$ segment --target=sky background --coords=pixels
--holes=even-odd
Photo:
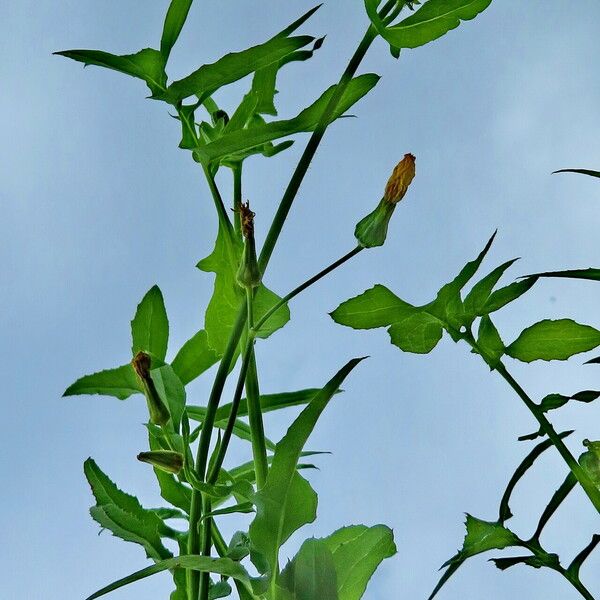
[[[359,332],[335,325],[327,314],[342,301],[380,282],[411,303],[425,303],[477,253],[495,228],[500,230],[486,267],[520,256],[511,276],[543,270],[598,265],[599,183],[590,177],[550,174],[560,167],[600,168],[600,83],[595,60],[600,52],[600,6],[596,0],[495,1],[485,13],[434,43],[392,59],[384,42],[376,42],[360,70],[384,76],[374,91],[351,111],[359,118],[337,122],[330,129],[301,190],[265,280],[270,287],[283,294],[352,247],[354,225],[377,201],[392,167],[407,151],[417,155],[417,178],[395,216],[385,248],[366,252],[292,303],[292,323],[256,348],[265,393],[320,386],[352,356],[371,355],[348,379],[318,425],[308,446],[334,454],[317,458],[320,469],[309,476],[320,496],[319,519],[285,548],[290,557],[303,537],[324,535],[348,523],[386,523],[395,530],[399,554],[384,563],[367,592],[366,599],[425,598],[438,580],[437,568],[462,544],[464,511],[493,520],[506,482],[530,447],[515,438],[536,428],[531,417],[503,382],[465,348],[445,339],[430,356],[407,355],[390,345],[385,330]],[[141,297],[156,282],[164,293],[171,324],[170,358],[201,325],[213,278],[193,268],[212,248],[216,220],[206,185],[188,153],[178,150],[178,128],[164,104],[146,100],[147,90],[139,80],[51,56],[53,50],[87,47],[125,53],[158,43],[167,1],[20,0],[0,5],[1,92],[0,97],[0,254],[4,267],[0,298],[3,447],[0,462],[2,532],[0,597],[33,600],[82,599],[97,588],[148,564],[141,549],[99,532],[87,512],[92,500],[80,466],[89,455],[121,486],[149,506],[160,504],[151,470],[134,459],[146,445],[144,400],[138,395],[125,402],[97,396],[60,399],[63,391],[78,376],[129,361],[129,322]],[[265,41],[312,5],[311,1],[231,0],[196,3],[173,55],[169,74],[177,79],[226,53]],[[303,31],[328,37],[313,60],[286,68],[278,84],[280,116],[292,116],[335,82],[367,25],[362,2],[327,1]],[[450,600],[579,598],[556,574],[518,567],[501,574],[481,556],[462,568],[439,596]],[[523,328],[542,318],[570,317],[599,327],[600,288],[592,283],[549,280],[499,314],[496,321],[505,341],[512,341]],[[256,213],[259,243],[307,137],[301,135],[293,149],[273,159],[248,160],[243,191]],[[515,375],[533,397],[599,388],[599,373],[579,356],[568,363],[510,364]],[[550,450],[514,495],[512,527],[523,537],[530,535],[546,502],[566,473],[560,459]],[[598,529],[597,515],[579,491],[567,500],[543,538],[546,547],[570,560]],[[579,455],[582,438],[600,438],[598,405],[567,406],[553,415],[557,428],[576,428],[569,445]],[[172,586],[169,576],[157,576],[113,594],[115,600],[166,599]],[[581,574],[591,590],[600,590],[600,553],[588,560]],[[267,417],[268,436],[278,440],[296,412],[291,411]],[[189,402],[204,403],[213,370],[188,388]],[[225,109],[233,108],[249,84],[246,80],[217,96]],[[246,461],[250,448],[236,443],[230,461]],[[227,196],[231,184],[224,176],[218,180]],[[235,517],[224,528],[235,530]]]

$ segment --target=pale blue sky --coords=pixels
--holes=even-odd
[[[321,385],[349,358],[367,354],[372,357],[355,370],[319,424],[309,446],[334,452],[317,460],[322,469],[310,477],[320,496],[320,520],[301,534],[323,535],[344,524],[384,522],[394,528],[400,553],[380,570],[365,598],[425,598],[437,580],[436,568],[462,543],[464,511],[493,520],[505,484],[528,447],[515,438],[535,428],[532,419],[500,380],[465,349],[446,340],[428,357],[402,354],[388,343],[386,331],[358,332],[335,325],[326,314],[340,302],[380,281],[411,302],[425,302],[475,254],[497,226],[500,234],[487,266],[522,255],[513,275],[554,268],[598,266],[599,184],[591,178],[549,174],[558,167],[600,167],[600,80],[598,72],[600,6],[595,0],[497,1],[482,15],[437,42],[393,60],[381,41],[372,48],[362,69],[384,76],[375,91],[351,111],[359,117],[333,125],[303,186],[267,276],[267,283],[282,294],[352,247],[354,223],[376,203],[391,168],[406,151],[417,155],[418,178],[395,216],[385,248],[366,252],[292,304],[293,323],[257,349],[267,393]],[[171,322],[170,357],[200,325],[213,280],[193,267],[212,248],[215,217],[200,171],[187,153],[177,149],[178,130],[163,104],[146,100],[142,82],[51,56],[53,50],[86,47],[125,53],[158,43],[166,3],[22,0],[0,6],[2,67],[1,117],[0,254],[6,271],[0,295],[4,452],[0,460],[2,532],[0,599],[80,600],[97,588],[146,564],[143,551],[99,532],[86,511],[92,500],[80,465],[90,455],[122,486],[150,506],[159,503],[151,471],[134,459],[145,443],[143,399],[60,398],[65,387],[81,374],[123,363],[129,356],[129,321],[142,295],[156,282],[163,290]],[[196,3],[174,54],[171,73],[175,79],[229,51],[262,42],[312,5],[312,1],[231,0]],[[281,116],[293,115],[336,80],[367,23],[361,2],[328,1],[306,27],[307,33],[329,36],[314,60],[287,68],[279,84]],[[480,557],[460,570],[439,598],[451,600],[578,598],[576,594],[552,573],[517,567],[502,574]],[[505,340],[512,340],[522,328],[541,318],[569,316],[599,327],[600,288],[592,283],[547,281],[496,318]],[[244,190],[257,214],[257,232],[261,238],[306,138],[301,138],[292,150],[274,159],[248,160]],[[533,396],[598,388],[598,371],[576,358],[571,363],[514,365],[513,371]],[[565,469],[551,451],[542,459],[513,500],[515,531],[527,537]],[[569,499],[543,540],[569,560],[597,529],[597,517],[580,493]],[[569,406],[554,417],[558,428],[577,428],[570,445],[579,454],[581,438],[599,439],[598,405]],[[159,576],[113,594],[114,600],[166,599],[171,580]],[[294,414],[284,413],[267,418],[268,435],[277,440]],[[590,589],[600,590],[599,554],[582,571]],[[202,402],[210,386],[210,375],[189,387],[190,401]],[[227,109],[245,87],[238,85],[218,96]],[[231,459],[245,460],[249,448],[236,444]]]

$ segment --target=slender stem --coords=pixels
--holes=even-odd
[[[232,167],[233,175],[233,180],[234,188],[233,193],[234,225],[234,230],[239,238],[241,235],[241,228],[240,207],[242,200],[242,162],[238,162]]]
[[[332,116],[348,85],[356,72],[366,53],[378,34],[374,26],[370,25],[342,75],[302,155],[282,198],[264,243],[259,259],[259,268],[264,273],[274,249],[286,219],[308,169],[329,124]],[[396,5],[396,0],[388,0],[380,13],[382,17],[387,15]]]
[[[226,228],[227,231],[231,233],[232,229],[232,225],[224,205],[223,200],[213,175],[208,167],[204,165],[203,170],[210,189],[217,213],[220,225]]]
[[[205,518],[202,528],[202,554],[205,556],[210,556],[212,544],[212,536],[211,532],[212,528],[212,518]],[[199,600],[208,600],[210,577],[210,572],[202,572],[200,576]],[[204,494],[202,504],[203,513],[206,514],[210,513],[212,509],[210,498]]]
[[[249,341],[246,346],[238,379],[231,406],[231,409],[228,421],[224,431],[218,455],[210,472],[207,478],[208,483],[213,484],[217,481],[219,473],[224,461],[235,424],[242,395],[252,349],[252,345]]]
[[[268,463],[263,420],[260,402],[260,394],[254,347],[253,331],[254,327],[253,304],[253,289],[247,288],[246,293],[248,318],[247,323],[248,329],[246,347],[249,354],[248,367],[246,378],[246,392],[248,408],[248,419],[251,432],[253,456],[255,468],[257,490],[265,484],[268,471]]]
[[[550,439],[582,487],[597,511],[600,512],[600,491],[593,483],[586,472],[579,464],[562,440],[538,405],[534,402],[520,385],[508,371],[505,365],[500,360],[495,367],[495,369],[518,395],[539,423],[541,431]],[[470,332],[462,335],[466,342],[479,354],[482,354],[480,349],[476,341]]]
[[[266,323],[273,314],[297,295],[324,277],[347,261],[355,256],[365,248],[358,246],[309,279],[304,282],[295,288],[289,293],[278,301],[273,307],[267,311],[254,327],[254,331],[258,332],[262,326]]]
[[[571,577],[566,571],[564,574],[565,577],[582,596],[584,598],[587,600],[595,600],[594,596],[590,592],[583,584],[579,579]]]
[[[326,107],[304,151],[281,201],[265,242],[259,264],[262,272],[264,273],[293,202],[310,164],[317,150],[345,89],[377,35],[375,28],[370,25],[342,76],[338,85]],[[224,385],[246,321],[246,308],[243,303],[240,308],[226,348],[213,383],[207,406],[207,412],[203,424],[196,459],[196,474],[203,479],[205,475],[207,458],[212,430]],[[190,516],[190,531],[188,539],[188,554],[198,554],[200,549],[198,526],[201,515],[201,495],[194,489],[192,493]],[[197,600],[199,579],[195,571],[188,571],[188,599]],[[381,12],[382,17],[388,14],[396,4],[395,0],[388,0]]]
[[[196,473],[199,478],[204,479],[211,436],[220,399],[238,343],[246,322],[246,312],[245,307],[239,313],[231,333],[229,341],[219,365],[208,402],[206,414],[202,426],[196,459]],[[195,555],[200,554],[200,540],[198,527],[201,516],[201,495],[195,488],[192,492],[190,515],[189,521],[190,523],[188,539],[188,554]],[[188,600],[197,600],[200,580],[198,571],[188,570],[187,574],[188,590]]]

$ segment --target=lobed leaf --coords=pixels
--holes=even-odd
[[[196,154],[201,162],[210,163],[233,157],[238,154],[272,141],[298,133],[313,131],[318,123],[335,90],[336,86],[332,86],[315,102],[292,119],[268,122],[263,122],[243,130],[235,131],[224,135],[219,139],[196,149]],[[331,122],[341,117],[346,111],[363,97],[378,83],[379,76],[372,74],[366,74],[354,78],[350,81],[331,118]]]
[[[600,178],[600,171],[596,171],[587,169],[563,169],[553,172],[556,173],[563,173],[568,172],[573,173],[582,174],[598,178]]]
[[[135,497],[121,491],[101,470],[91,458],[84,463],[84,471],[96,501],[96,506],[92,507],[90,511],[92,518],[104,528],[108,529],[116,536],[126,541],[133,542],[143,546],[148,557],[157,561],[165,559],[173,555],[162,545],[160,533],[164,523],[154,512],[143,508]]]
[[[276,573],[278,560],[279,548],[298,528],[315,520],[317,499],[316,494],[307,482],[295,471],[303,448],[319,417],[346,377],[362,359],[353,359],[346,364],[323,388],[295,420],[277,446],[271,467],[264,487],[257,492],[254,499],[257,509],[257,514],[250,527],[249,533],[254,549],[264,556],[272,574]]]
[[[183,345],[173,360],[171,365],[175,373],[184,385],[186,385],[195,379],[212,366],[219,360],[219,356],[209,345],[207,332],[204,330],[200,330]]]
[[[110,69],[144,80],[151,91],[154,97],[158,97],[166,87],[165,58],[159,51],[151,48],[146,48],[136,53],[127,55],[116,55],[106,52],[97,50],[79,49],[56,52],[54,54],[66,57],[76,61],[84,63],[84,66],[93,65]]]
[[[279,585],[290,592],[292,600],[340,600],[337,591],[336,569],[331,551],[324,541],[312,538],[305,541],[294,558],[288,564],[280,576]]]
[[[331,552],[337,575],[337,591],[339,600],[361,600],[371,577],[381,562],[395,554],[397,550],[394,541],[392,530],[386,526],[380,525],[369,527],[362,525],[343,527],[323,540]]]
[[[473,19],[491,4],[491,0],[427,0],[420,9],[396,25],[386,26],[376,11],[383,0],[365,0],[365,5],[371,21],[381,36],[389,42],[394,49],[413,48],[426,44],[442,36],[459,26],[462,21]]]
[[[539,273],[528,275],[529,278],[551,277],[556,278],[565,278],[589,280],[600,281],[600,269],[596,268],[589,268],[585,269],[579,269]]]
[[[138,306],[134,318],[131,322],[132,344],[132,353],[134,357],[140,351],[146,352],[164,361],[167,350],[169,327],[167,315],[162,294],[158,286],[153,286],[146,294]]]
[[[165,19],[161,40],[160,51],[166,63],[168,59],[171,51],[179,36],[184,25],[191,7],[193,0],[171,0]]]
[[[439,319],[424,310],[416,312],[400,321],[391,325],[388,330],[392,343],[404,351],[413,353],[426,354],[433,350],[442,337],[443,331],[443,324]]]
[[[359,295],[340,304],[330,315],[336,323],[358,329],[368,329],[388,326],[412,315],[419,310],[414,306],[407,303],[399,298],[383,285],[377,284],[372,288]]]
[[[229,235],[222,224],[220,225],[214,250],[209,256],[198,263],[197,268],[207,272],[212,272],[216,273],[214,291],[206,311],[205,320],[205,328],[207,332],[209,346],[219,355],[223,354],[238,314],[240,305],[244,300],[245,294],[236,281],[236,274],[242,252],[242,245],[240,240]],[[257,321],[272,307],[278,302],[280,298],[261,284],[257,289],[254,300],[254,313]],[[258,337],[265,338],[278,329],[284,326],[290,318],[289,306],[285,305],[275,312],[258,334]]]
[[[585,390],[570,396],[559,394],[549,394],[543,398],[540,404],[540,409],[544,412],[557,409],[565,405],[571,400],[575,400],[580,402],[589,403],[600,397],[600,391],[589,390]]]
[[[189,555],[183,555],[176,557],[164,560],[156,564],[138,571],[124,578],[118,580],[91,595],[85,600],[94,600],[120,588],[163,571],[175,569],[179,568],[214,573],[222,576],[231,577],[245,584],[250,585],[250,579],[246,571],[239,563],[227,558],[215,558],[203,556]]]
[[[296,50],[309,44],[315,39],[310,36],[297,36],[293,37],[276,37],[264,43],[240,52],[229,53],[213,63],[204,65],[183,79],[174,82],[169,86],[164,98],[174,104],[192,96],[196,96],[201,100],[210,96],[218,89],[239,80],[252,73],[279,61]]]
[[[155,385],[158,394],[165,406],[167,406],[175,432],[178,433],[180,429],[181,421],[186,402],[186,394],[184,386],[170,365],[166,364],[150,371],[151,378]]]
[[[482,357],[490,367],[492,369],[496,368],[505,350],[504,344],[497,329],[487,314],[481,318],[479,326],[477,344],[480,350]]]
[[[490,296],[493,289],[504,273],[517,259],[513,259],[504,263],[495,269],[473,286],[471,290],[464,299],[465,310],[468,315],[479,316],[486,314],[484,307]]]
[[[510,519],[513,515],[510,509],[509,504],[510,498],[518,482],[533,465],[536,460],[548,449],[554,446],[553,442],[548,439],[535,446],[528,454],[516,469],[509,482],[501,500],[499,512],[499,523],[503,524],[506,520]],[[563,439],[573,433],[573,431],[565,431],[558,436]]]
[[[563,482],[553,495],[550,501],[544,510],[540,518],[535,532],[532,538],[533,539],[538,541],[544,528],[558,508],[577,484],[577,480],[575,476],[571,471],[569,473]]]
[[[528,291],[536,283],[537,279],[536,277],[531,277],[526,279],[512,283],[495,291],[491,294],[481,310],[482,314],[489,314],[498,310],[517,299]]]
[[[463,548],[443,565],[447,569],[429,597],[432,600],[443,586],[456,571],[468,558],[493,549],[502,549],[513,546],[518,546],[522,544],[518,537],[500,523],[483,521],[467,514],[466,525],[467,532],[463,544]]]
[[[65,390],[62,397],[78,395],[96,394],[115,397],[121,400],[125,400],[131,395],[143,392],[138,379],[130,363],[116,368],[102,371],[82,377],[76,381]]]
[[[565,360],[576,354],[588,351],[600,345],[600,331],[590,326],[579,324],[569,318],[559,320],[543,320],[524,330],[515,341],[506,348],[506,354],[523,362],[531,362],[535,360]]]

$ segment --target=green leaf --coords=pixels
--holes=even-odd
[[[481,310],[481,314],[489,314],[498,310],[513,301],[517,299],[528,291],[536,282],[538,278],[532,277],[512,283],[493,292],[488,299]]]
[[[169,330],[168,320],[162,294],[158,286],[153,286],[146,294],[138,306],[134,318],[131,323],[132,341],[132,352],[134,356],[141,351],[149,353],[164,362],[166,356]]]
[[[337,588],[339,600],[361,600],[370,579],[381,562],[395,554],[397,550],[394,542],[392,530],[384,525],[369,527],[359,525],[346,527],[337,531],[323,540],[331,552],[337,575]]]
[[[209,256],[198,263],[198,268],[207,272],[212,272],[216,273],[214,292],[206,311],[205,322],[209,345],[218,355],[222,355],[229,339],[230,333],[237,318],[239,308],[245,297],[242,288],[237,284],[236,275],[242,251],[241,241],[229,235],[220,224],[214,251]],[[257,321],[273,306],[281,299],[262,284],[257,289],[254,301],[254,313]],[[275,312],[258,334],[258,337],[266,338],[289,321],[290,315],[288,306],[284,305]]]
[[[388,330],[392,343],[405,352],[424,354],[428,353],[433,350],[442,337],[443,331],[443,326],[440,320],[426,311],[418,311],[402,320],[393,324]]]
[[[588,558],[595,548],[600,542],[600,534],[594,534],[591,540],[581,552],[573,559],[572,563],[568,566],[568,571],[570,575],[577,579],[579,578],[579,572],[582,565],[584,561]]]
[[[137,543],[143,546],[148,557],[158,561],[172,556],[170,552],[162,545],[160,532],[163,527],[163,522],[154,512],[144,509],[136,498],[121,491],[100,469],[92,459],[88,459],[84,464],[84,471],[96,501],[96,506],[92,507],[90,511],[92,518],[104,528],[108,529],[116,536],[126,541]]]
[[[372,288],[359,295],[340,304],[330,315],[336,323],[358,329],[368,329],[388,326],[415,314],[419,309],[403,301],[383,285],[377,284]]]
[[[220,509],[218,509],[202,515],[202,519],[218,516],[230,514],[246,514],[254,512],[254,505],[250,502],[243,502]]]
[[[252,127],[227,134],[216,141],[200,147],[195,152],[203,163],[210,163],[219,161],[272,141],[278,139],[302,132],[312,132],[317,125],[337,86],[332,86],[315,102],[292,119],[259,124]],[[378,82],[379,76],[372,74],[366,74],[355,78],[350,81],[331,118],[331,122],[342,116],[345,112],[372,89]]]
[[[183,384],[170,365],[166,364],[160,367],[150,370],[150,375],[160,398],[169,411],[174,430],[177,434],[180,429],[181,421],[186,402],[186,393]]]
[[[553,442],[548,439],[535,446],[517,468],[511,478],[504,493],[500,504],[499,515],[499,522],[502,524],[513,516],[509,506],[510,498],[518,482],[532,466],[539,456],[548,449],[554,446]],[[560,434],[559,438],[563,439],[573,433],[573,431],[567,431]]]
[[[289,407],[307,404],[321,390],[317,388],[310,388],[293,392],[288,392],[273,394],[262,394],[260,398],[261,413],[265,413]],[[231,404],[224,404],[217,410],[216,419],[218,421],[226,420],[229,416],[231,411]],[[241,399],[237,413],[238,417],[243,417],[248,415],[247,399]],[[339,389],[336,393],[342,392]]]
[[[579,324],[569,318],[559,320],[543,320],[524,330],[516,340],[506,348],[506,354],[523,362],[531,362],[535,360],[565,360],[576,354],[590,350],[600,345],[600,331],[590,326]]]
[[[275,88],[277,75],[282,66],[293,61],[306,60],[312,56],[314,52],[320,45],[321,40],[316,40],[312,50],[310,51],[297,51],[290,54],[277,63],[274,63],[263,69],[256,71],[253,78],[251,94],[255,97],[256,103],[254,107],[254,111],[259,114],[277,115],[277,111],[274,104],[274,97],[277,92]],[[287,37],[295,31],[303,24],[322,6],[318,5],[308,11],[276,36],[274,37]]]
[[[556,568],[560,566],[559,562],[558,555],[549,553],[544,556],[538,556],[534,555],[511,557],[496,558],[488,559],[499,569],[504,571],[505,570],[519,564],[523,564],[538,569],[543,567]]]
[[[466,526],[467,532],[463,544],[463,548],[442,566],[447,568],[429,598],[429,600],[433,599],[448,580],[468,558],[493,549],[502,549],[513,546],[518,546],[523,544],[516,535],[499,523],[484,521],[467,514],[466,519]]]
[[[495,326],[487,314],[481,318],[479,326],[477,343],[482,356],[491,369],[495,369],[503,355],[505,350],[503,342]]]
[[[555,173],[563,173],[568,172],[572,173],[583,174],[594,177],[600,178],[600,172],[598,171],[591,170],[585,169],[562,169],[554,172]]]
[[[151,48],[146,48],[134,54],[124,55],[115,55],[104,51],[80,49],[56,52],[54,54],[66,57],[82,63],[86,66],[95,65],[113,70],[144,80],[155,98],[166,88],[165,59],[160,52]]]
[[[191,7],[193,0],[171,0],[165,19],[161,40],[160,50],[166,62],[174,45],[176,42],[184,25]]]
[[[67,388],[63,395],[65,396],[96,394],[115,397],[121,400],[124,400],[134,394],[144,392],[130,363],[116,368],[102,371],[82,377]]]
[[[228,597],[232,593],[232,589],[227,581],[222,580],[210,586],[208,597],[208,600],[216,600],[220,598]]]
[[[544,412],[557,409],[567,404],[570,400],[574,400],[586,403],[590,403],[600,397],[600,391],[586,390],[570,396],[559,394],[549,394],[543,398],[540,404],[540,409]]]
[[[307,482],[297,473],[296,469],[301,452],[319,417],[345,378],[362,359],[353,359],[346,364],[322,389],[296,419],[277,446],[271,467],[264,487],[257,492],[254,499],[257,509],[257,514],[250,527],[249,534],[254,548],[266,558],[272,574],[276,572],[280,547],[296,530],[315,519],[317,499],[316,494]]]
[[[201,330],[184,344],[175,357],[171,365],[175,373],[184,385],[186,385],[195,379],[217,362],[220,356],[209,346],[207,333],[205,330]]]
[[[125,586],[158,573],[176,568],[197,570],[195,571],[215,573],[222,576],[231,577],[250,586],[250,579],[244,568],[238,563],[227,558],[213,558],[204,556],[188,555],[183,555],[162,561],[156,564],[138,571],[107,586],[89,596],[86,600],[93,600]]]
[[[465,298],[464,302],[466,314],[477,316],[485,314],[484,307],[493,289],[504,273],[518,259],[514,259],[504,263],[495,269],[477,283]]]
[[[235,435],[239,438],[252,442],[252,433],[248,424],[238,418],[235,422],[232,432]],[[206,414],[206,407],[190,406],[186,410],[189,417],[194,420],[200,422],[204,421]],[[214,426],[215,428],[225,430],[227,426],[227,419],[222,419],[224,420],[215,421]],[[265,437],[265,442],[267,449],[274,450],[276,445],[272,441]]]
[[[470,20],[474,18],[491,4],[491,0],[427,0],[419,10],[396,25],[386,26],[376,11],[383,0],[364,0],[367,12],[372,22],[382,37],[396,49],[407,48],[414,48],[428,43],[442,36],[459,26],[461,21]]]
[[[280,585],[289,591],[293,600],[338,600],[336,570],[332,554],[326,543],[322,540],[312,538],[305,541],[296,555],[283,571],[280,578]]]
[[[600,269],[596,268],[589,268],[585,269],[579,269],[537,273],[526,276],[530,278],[548,277],[557,278],[567,278],[600,281]]]
[[[571,471],[569,473],[563,482],[553,495],[550,501],[544,510],[539,520],[538,525],[532,539],[539,540],[540,537],[545,526],[558,508],[577,484],[577,480],[575,476]]]
[[[211,64],[205,64],[188,76],[171,84],[165,95],[169,102],[175,104],[191,96],[197,96],[201,100],[212,95],[215,91],[271,64],[276,63],[292,52],[311,43],[315,39],[310,36],[276,37],[263,44],[255,46],[243,51],[228,54]]]
[[[159,469],[154,469],[160,487],[161,497],[171,504],[182,509],[189,514],[190,510],[192,493],[190,489],[178,481],[174,476]]]

